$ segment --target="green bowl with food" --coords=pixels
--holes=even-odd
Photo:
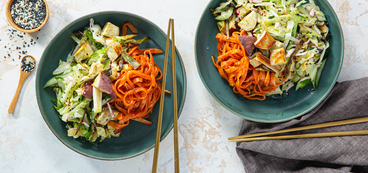
[[[246,119],[259,122],[272,123],[287,121],[305,114],[321,103],[331,90],[336,82],[343,62],[344,46],[343,34],[337,16],[328,2],[324,0],[309,1],[289,0],[268,1],[256,0],[252,1],[240,0],[227,1],[213,0],[207,6],[198,25],[196,36],[195,46],[197,69],[204,84],[213,97],[223,106],[232,112]]]
[[[172,84],[171,61],[168,62],[167,84],[165,90],[161,86],[166,38],[165,32],[148,20],[130,13],[112,11],[95,13],[80,18],[69,24],[54,37],[46,48],[40,60],[36,78],[36,89],[38,105],[43,118],[50,129],[61,142],[71,149],[81,154],[92,158],[106,160],[115,160],[131,158],[147,151],[153,147],[155,143],[159,108],[158,100],[160,99],[162,91],[168,90],[164,94],[165,102],[161,133],[162,139],[169,133],[173,126],[173,100],[170,92],[173,88]],[[177,92],[178,114],[182,112],[186,91],[186,78],[184,66],[180,54],[176,48]]]

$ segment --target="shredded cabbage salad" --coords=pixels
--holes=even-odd
[[[303,39],[304,43],[302,47],[291,60],[291,74],[286,82],[277,89],[267,95],[284,94],[291,88],[296,85],[296,91],[311,83],[314,90],[318,85],[322,70],[324,67],[326,60],[324,57],[329,46],[328,38],[329,30],[326,17],[313,0],[309,0],[309,4],[306,0],[229,0],[222,3],[215,9],[211,10],[214,15],[221,33],[225,34],[229,37],[233,31],[237,31],[246,30],[249,35],[260,39],[265,31],[270,35],[280,44],[284,47],[286,63],[294,51],[297,44]],[[254,58],[256,53],[259,51],[268,58],[273,50],[261,50],[256,49],[248,59]],[[253,19],[251,16],[252,12],[257,14]],[[281,65],[284,69],[287,63]],[[265,67],[263,70],[271,70]]]

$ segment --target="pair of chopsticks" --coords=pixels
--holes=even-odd
[[[166,83],[167,65],[169,49],[170,35],[170,31],[172,40],[171,44],[172,50],[172,70],[173,92],[173,109],[174,119],[173,117],[174,125],[174,145],[175,169],[175,173],[179,173],[180,172],[179,165],[179,158],[178,135],[178,125],[177,118],[178,120],[177,107],[177,95],[176,74],[176,70],[175,47],[174,24],[174,19],[169,18],[169,22],[166,43],[165,58],[164,63],[163,76],[161,94],[160,102],[159,113],[157,128],[156,138],[153,163],[152,172],[155,173],[157,172],[158,155],[159,151],[159,147],[161,136],[162,119],[163,113],[164,104],[165,88]]]
[[[310,138],[326,137],[347,136],[364,135],[368,135],[368,130],[349,131],[331,132],[318,133],[304,134],[293,135],[273,136],[266,136],[269,135],[291,132],[313,129],[329,127],[336,126],[352,124],[368,122],[368,117],[362,117],[364,118],[360,118],[338,121],[331,122],[325,123],[306,126],[287,129],[279,130],[271,132],[267,132],[251,134],[228,138],[229,142],[246,142],[253,141],[270,140],[289,139]],[[261,137],[264,136],[266,137]]]

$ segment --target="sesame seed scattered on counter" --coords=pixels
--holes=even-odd
[[[6,29],[5,32],[8,38],[0,39],[0,45],[4,47],[0,47],[0,52],[4,52],[1,55],[5,58],[0,58],[0,63],[2,62],[6,62],[10,60],[15,62],[19,62],[19,60],[31,50],[35,47],[38,40],[35,38],[39,38],[26,33],[17,31],[18,30],[12,29]]]

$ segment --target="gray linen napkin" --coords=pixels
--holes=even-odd
[[[243,162],[244,168],[247,173],[295,172],[368,172],[368,136],[348,136],[344,137],[315,138],[301,139],[242,142],[238,142],[236,150],[238,155]],[[341,120],[357,118],[368,116],[368,78],[363,78],[357,80],[349,81],[336,84],[332,91],[321,104],[308,113],[298,118],[283,123],[267,124],[248,121],[244,120],[239,135],[262,132],[266,132],[289,128]],[[299,134],[337,131],[368,130],[368,123],[359,123],[361,124],[348,125],[287,133],[282,134]]]

